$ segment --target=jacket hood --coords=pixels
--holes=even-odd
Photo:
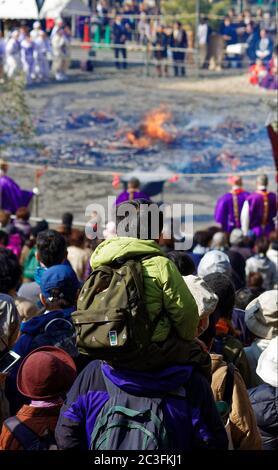
[[[95,269],[101,266],[110,264],[118,258],[125,257],[131,258],[135,256],[146,256],[154,254],[164,256],[164,255],[158,244],[152,240],[143,240],[134,238],[124,237],[117,237],[107,240],[106,240],[99,245],[94,252],[91,258],[91,262],[90,263],[92,268]]]
[[[103,364],[102,369],[105,376],[116,386],[123,390],[127,393],[141,396],[145,394],[149,396],[156,395],[172,392],[178,390],[181,386],[186,384],[190,379],[193,370],[193,366],[175,366],[156,372],[140,372],[128,370],[129,371],[124,370],[114,369],[107,364]]]
[[[33,335],[40,331],[40,329],[44,327],[47,323],[54,319],[58,318],[69,319],[70,314],[75,309],[71,308],[73,309],[51,311],[32,318],[31,319],[27,321],[22,323],[20,329],[21,333],[26,333],[32,335]]]

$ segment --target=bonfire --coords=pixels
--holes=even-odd
[[[134,146],[138,148],[144,149],[149,147],[156,142],[163,142],[169,144],[175,140],[176,136],[175,132],[171,132],[164,127],[166,123],[169,123],[172,119],[171,113],[164,108],[160,108],[153,110],[146,115],[142,123],[138,129],[129,131],[127,132],[126,137],[129,143]]]

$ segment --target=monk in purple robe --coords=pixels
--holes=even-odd
[[[122,192],[118,197],[116,201],[116,206],[124,202],[137,199],[143,199],[150,200],[150,197],[145,193],[140,191],[140,181],[136,178],[131,178],[129,182],[128,181],[128,186],[127,191]]]
[[[275,228],[275,219],[277,215],[277,198],[275,193],[267,191],[268,181],[268,177],[265,175],[259,175],[256,183],[257,187],[256,191],[250,194],[246,200],[242,209],[241,220],[243,233],[246,235],[250,229],[258,238],[263,235],[268,236]]]
[[[0,160],[0,208],[8,211],[13,214],[21,207],[27,207],[30,203],[34,194],[32,191],[23,190],[16,184],[14,180],[7,175],[8,168],[8,164],[4,160]]]
[[[241,177],[237,176],[233,176],[228,179],[228,182],[233,186],[230,192],[225,194],[218,199],[215,210],[215,221],[220,224],[223,231],[230,233],[233,229],[237,228],[241,228],[240,218],[243,205],[249,193],[243,189],[242,185],[242,181]]]

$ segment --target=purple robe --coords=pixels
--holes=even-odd
[[[236,218],[234,212],[234,205],[233,196],[232,192],[224,194],[223,196],[218,199],[215,210],[215,221],[221,225],[222,229],[226,232],[231,232],[235,228],[240,228],[240,216],[242,209],[243,205],[245,201],[249,195],[249,193],[243,190],[243,191],[235,193],[235,197],[237,198],[238,212],[238,222],[236,222]]]
[[[264,199],[261,192],[257,192],[251,193],[247,199],[249,204],[249,221],[250,219],[249,227],[255,234],[258,237],[263,235],[267,235],[275,229],[275,224],[273,220],[276,216],[277,212],[277,201],[275,193],[269,192],[267,197],[268,201],[268,212],[265,225],[263,228],[264,210]]]
[[[118,197],[116,201],[116,206],[117,206],[122,203],[130,200],[130,193],[127,191],[123,192],[118,196]],[[140,192],[134,192],[133,196],[133,200],[138,199],[143,199],[150,200],[150,198],[148,195],[144,193],[139,191]]]
[[[23,207],[27,207],[29,204],[33,196],[33,192],[29,191],[23,190],[13,181],[13,179],[6,175],[0,175],[0,205],[1,209],[7,210],[14,215],[18,208]]]

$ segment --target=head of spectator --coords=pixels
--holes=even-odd
[[[208,328],[209,324],[209,316],[215,312],[218,302],[218,297],[216,294],[205,281],[205,280],[193,275],[187,275],[182,277],[194,298],[197,304],[199,317],[199,323],[197,328],[196,335],[198,337]]]
[[[267,36],[267,31],[265,29],[261,29],[260,32],[260,37],[261,39],[265,39]]]
[[[125,202],[117,207],[116,217],[117,235],[121,237],[129,237],[141,239],[159,241],[163,228],[164,221],[163,212],[160,210],[158,205],[148,200],[142,199],[138,199]]]
[[[140,190],[140,180],[134,177],[130,179],[128,183],[128,187],[127,188],[128,192],[132,193],[139,192]]]
[[[206,283],[210,288],[218,297],[218,303],[215,310],[209,318],[209,325],[207,329],[199,338],[204,341],[207,346],[211,347],[211,343],[216,334],[227,334],[234,329],[233,328],[231,323],[233,310],[235,302],[235,291],[234,286],[229,277],[224,274],[216,273],[207,275],[204,279]]]
[[[232,230],[232,231],[230,234],[230,239],[229,239],[231,247],[232,246],[243,246],[244,244],[244,237],[243,233],[241,229],[236,228]]]
[[[259,272],[250,272],[247,279],[247,286],[250,288],[252,292],[258,292],[258,295],[264,292],[263,285],[263,277],[261,273]]]
[[[250,332],[256,337],[270,340],[278,335],[278,318],[277,295],[277,290],[271,290],[263,293],[258,297],[249,303],[245,311],[245,322]]]
[[[250,288],[246,287],[245,287],[236,291],[235,296],[235,307],[241,310],[245,310],[248,304],[257,297],[251,290]]]
[[[259,255],[263,255],[265,256],[269,247],[269,243],[268,239],[264,236],[260,236],[262,237],[257,238],[255,242],[254,249],[255,253]]]
[[[28,208],[26,207],[22,207],[18,209],[17,208],[16,215],[16,219],[22,221],[28,222],[30,218],[30,212]]]
[[[228,235],[224,232],[220,232],[220,231],[216,233],[213,236],[210,247],[212,249],[224,251],[224,250],[228,249]]]
[[[272,339],[266,349],[262,353],[259,358],[257,367],[256,372],[259,377],[267,384],[271,385],[273,387],[278,388],[278,372],[277,374],[278,368],[278,335],[276,337]]]
[[[65,212],[62,216],[62,226],[63,224],[66,228],[70,229],[72,228],[73,220],[73,214],[69,212]]]
[[[10,212],[3,209],[0,209],[0,228],[3,230],[5,230],[6,227],[9,227],[11,220],[11,214]]]
[[[195,271],[195,267],[194,263],[192,259],[188,254],[183,251],[170,251],[167,255],[170,260],[172,260],[178,269],[182,276],[187,276],[193,274]]]
[[[77,375],[74,361],[65,351],[59,348],[51,346],[43,346],[33,351],[25,357],[19,368],[17,376],[17,387],[20,393],[25,396],[34,401],[53,401],[54,399],[63,398],[73,383]]]
[[[39,30],[41,29],[41,25],[40,21],[35,21],[33,24],[33,29],[35,30]]]
[[[14,222],[14,225],[24,239],[30,235],[31,230],[31,226],[29,222],[30,216],[30,212],[28,208],[26,207],[22,207],[16,210],[16,218]]]
[[[79,295],[80,284],[76,275],[70,265],[55,265],[46,270],[41,277],[40,283],[41,291],[40,298],[41,302],[45,307],[47,311],[64,310],[75,306],[77,301],[78,293]]]
[[[15,293],[18,289],[20,287],[22,275],[22,269],[19,262],[18,258],[10,250],[0,247],[0,292],[2,293],[11,295]]]
[[[203,277],[207,276],[209,274],[213,273],[217,273],[226,274],[227,276],[231,276],[232,272],[230,261],[227,255],[221,251],[217,250],[213,250],[206,253],[201,260],[198,267],[198,276]]]
[[[8,171],[8,162],[6,160],[2,159],[0,159],[0,175],[2,174],[6,174]]]
[[[227,15],[224,19],[224,23],[225,27],[229,27],[231,24],[231,18],[228,16]]]
[[[209,250],[210,245],[212,238],[213,235],[207,230],[196,231],[193,237],[193,251],[202,254]]]
[[[69,244],[70,246],[74,246],[80,248],[84,248],[85,237],[85,233],[81,230],[77,229],[72,229],[69,239]]]
[[[46,268],[56,265],[61,264],[66,260],[67,255],[67,251],[66,242],[64,238],[61,234],[54,230],[46,230],[39,233],[37,237],[37,243],[36,241],[37,249],[37,258],[40,264]]]

